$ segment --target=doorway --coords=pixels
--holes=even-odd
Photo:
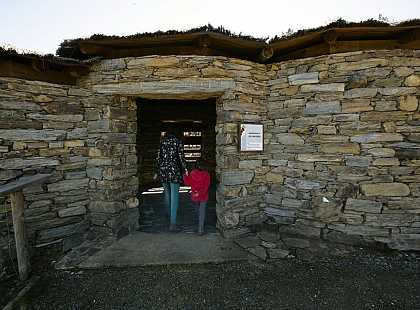
[[[215,173],[216,163],[215,159],[216,155],[215,147],[216,139],[215,127],[216,123],[216,99],[196,100],[154,100],[139,98],[137,102],[137,144],[138,166],[139,192],[138,196],[140,213],[139,230],[145,232],[158,233],[165,232],[169,226],[169,220],[166,215],[166,209],[163,202],[163,189],[160,183],[153,179],[155,171],[155,161],[158,144],[162,134],[165,130],[168,123],[173,122],[178,122],[182,124],[185,139],[184,150],[189,170],[194,169],[195,159],[202,156],[206,159],[211,177],[211,185],[209,191],[209,200],[207,205],[205,229],[209,233],[216,232],[216,182]],[[195,211],[195,206],[190,197],[189,186],[182,186],[180,192],[178,215],[178,223],[185,232],[193,232],[197,230],[198,220]]]

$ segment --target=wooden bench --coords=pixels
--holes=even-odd
[[[28,242],[27,238],[26,221],[24,214],[24,208],[23,189],[35,183],[40,183],[51,177],[51,174],[36,174],[38,175],[25,176],[16,181],[0,186],[0,197],[10,194],[11,205],[12,209],[13,224],[16,246],[18,265],[20,281],[27,281],[30,269],[29,250]]]

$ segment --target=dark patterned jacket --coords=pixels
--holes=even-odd
[[[173,135],[169,135],[164,137],[161,141],[157,152],[156,161],[156,171],[159,181],[165,183],[176,183],[181,184],[183,183],[183,179],[182,175],[187,168],[187,166],[184,154],[184,146],[182,141]]]

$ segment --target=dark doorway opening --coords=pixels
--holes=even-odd
[[[195,163],[196,160],[202,156],[203,145],[202,136],[202,121],[184,121],[178,122],[183,129],[184,143],[184,152],[187,162],[187,163]],[[163,121],[160,126],[162,131],[161,132],[161,138],[163,138],[171,121]],[[188,166],[192,166],[191,164]]]
[[[155,233],[168,231],[169,222],[163,200],[163,189],[160,183],[153,179],[155,171],[155,161],[158,144],[161,137],[170,122],[180,122],[184,132],[184,151],[190,172],[194,167],[195,159],[201,156],[206,159],[211,177],[211,183],[209,199],[207,206],[205,228],[208,233],[216,232],[216,202],[215,191],[216,187],[215,174],[216,163],[215,158],[215,148],[216,134],[215,130],[216,120],[216,103],[214,99],[202,100],[153,100],[138,98],[137,103],[137,144],[139,191],[138,195],[140,215],[140,231]],[[195,209],[195,203],[191,201],[189,186],[182,186],[180,192],[178,215],[178,223],[185,233],[197,231],[198,221]]]

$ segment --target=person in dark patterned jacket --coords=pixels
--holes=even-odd
[[[170,225],[169,230],[172,232],[179,232],[182,230],[177,224],[177,217],[179,194],[180,185],[183,183],[183,173],[188,174],[187,165],[184,153],[184,145],[182,140],[183,134],[182,130],[179,124],[173,123],[168,128],[162,140],[160,141],[156,158],[156,173],[155,177],[161,182],[164,189],[164,200],[167,211],[170,218]]]

